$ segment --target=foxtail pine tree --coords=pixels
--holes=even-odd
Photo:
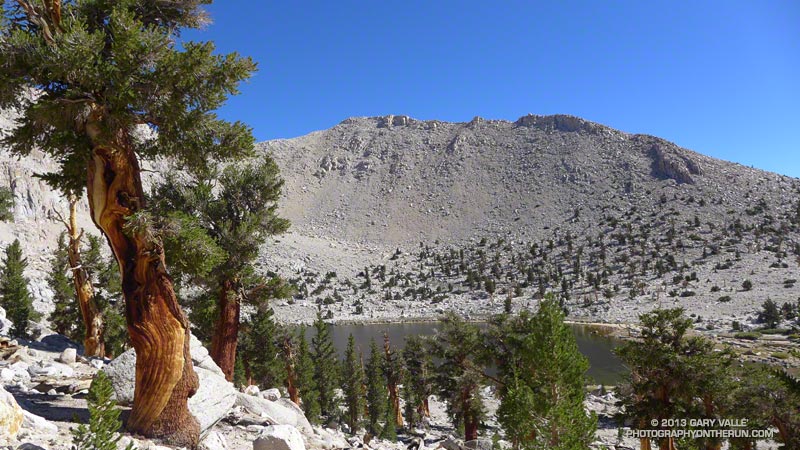
[[[221,121],[213,113],[255,69],[253,61],[235,55],[215,55],[213,43],[179,42],[181,30],[198,28],[209,21],[203,8],[211,0],[69,0],[15,0],[2,3],[0,30],[0,108],[14,108],[21,113],[17,126],[4,140],[14,154],[26,155],[37,147],[58,161],[58,169],[43,176],[50,184],[62,190],[87,189],[91,218],[107,239],[119,264],[129,333],[137,353],[135,399],[127,426],[130,431],[180,446],[197,447],[200,425],[188,411],[187,400],[199,387],[189,354],[189,325],[178,303],[166,265],[161,238],[153,229],[142,186],[140,161],[169,156],[188,171],[207,170],[209,161],[235,158],[252,152],[253,136],[244,124]]]

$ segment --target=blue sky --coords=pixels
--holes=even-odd
[[[453,1],[447,0],[284,2],[219,0],[209,8],[214,23],[201,32],[186,33],[186,39],[216,41],[219,51],[250,55],[259,63],[259,71],[221,111],[223,118],[248,122],[259,140],[297,136],[332,126],[350,116],[404,114],[421,119],[467,121],[476,116],[513,120],[525,114],[572,114],[629,132],[654,134],[705,154],[800,178],[800,1],[607,1]]]

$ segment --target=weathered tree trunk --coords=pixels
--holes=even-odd
[[[199,438],[199,423],[189,412],[187,401],[197,390],[199,383],[191,362],[189,350],[189,331],[188,322],[176,299],[171,280],[166,270],[162,244],[145,223],[138,223],[134,215],[144,208],[144,197],[140,175],[140,168],[127,131],[119,130],[110,135],[102,121],[101,112],[94,110],[85,127],[93,145],[92,158],[88,164],[88,195],[92,219],[108,240],[120,268],[122,289],[126,303],[126,321],[132,344],[137,354],[134,403],[127,425],[129,431],[149,437],[162,439],[172,445],[196,448]]]
[[[417,411],[421,418],[422,417],[430,417],[429,401],[427,397],[427,395],[422,401],[419,406],[418,405]]]
[[[649,438],[640,438],[640,450],[651,450],[651,442]],[[640,420],[642,421],[639,421],[639,429],[641,430],[646,428],[647,424],[644,420]]]
[[[393,414],[395,418],[397,428],[403,427],[404,423],[400,408],[399,388],[397,381],[397,374],[391,374],[386,378],[388,379],[387,388],[390,399],[391,406],[393,410]],[[391,361],[391,349],[388,334],[384,333],[384,352],[385,350],[386,361]]]
[[[85,356],[106,357],[103,336],[104,320],[94,299],[94,290],[87,271],[82,263],[80,246],[83,232],[77,225],[77,204],[79,200],[75,194],[69,196],[70,211],[68,220],[63,220],[69,235],[68,257],[73,277],[73,281],[85,329],[84,352]]]
[[[287,373],[286,382],[286,387],[290,400],[298,406],[301,406],[300,397],[297,385],[297,375],[295,367],[295,360],[294,345],[290,336],[285,336],[283,342],[283,352],[286,363],[285,368]]]
[[[462,393],[462,407],[465,412],[464,415],[464,421],[465,441],[470,441],[478,439],[478,419],[472,414],[469,406],[472,393],[468,390],[465,389]]]
[[[240,318],[240,303],[237,296],[233,291],[235,283],[231,280],[225,280],[220,287],[219,310],[219,314],[212,339],[210,355],[224,373],[227,380],[232,382],[234,375]]]
[[[704,408],[706,417],[713,418],[715,414],[715,407],[713,398],[709,395],[704,395],[703,400]],[[705,443],[705,450],[721,450],[722,446],[722,439],[712,438]]]

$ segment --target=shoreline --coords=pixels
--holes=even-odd
[[[692,330],[691,333],[702,336],[712,341],[718,347],[726,346],[731,348],[745,361],[763,364],[786,369],[792,372],[800,372],[800,359],[789,352],[791,348],[797,348],[797,344],[787,339],[776,340],[768,338],[753,340],[737,338],[727,333],[721,334],[705,332],[701,330]],[[638,339],[639,325],[635,323],[619,322],[606,322],[580,317],[567,317],[564,322],[571,326],[581,327],[590,332],[605,338],[615,339],[621,341],[629,341]],[[355,318],[351,317],[326,320],[328,324],[348,326],[432,324],[441,321],[440,316],[421,315],[414,316],[367,318]],[[486,314],[478,315],[472,314],[464,320],[471,323],[487,323],[493,314]],[[302,325],[309,326],[309,324],[292,320],[283,322],[288,325]],[[788,352],[791,357],[785,358],[779,358],[774,355]]]

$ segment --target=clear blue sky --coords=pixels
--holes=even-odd
[[[244,87],[241,95],[230,100],[220,113],[225,118],[242,120],[253,127],[258,140],[297,136],[332,126],[350,116],[404,114],[421,119],[467,121],[476,116],[513,120],[525,114],[572,114],[629,132],[654,134],[705,154],[800,177],[800,1],[497,1],[314,1],[290,2],[219,0],[209,8],[214,23],[205,30],[184,35],[191,40],[215,40],[221,53],[235,51],[254,57],[260,70]]]

